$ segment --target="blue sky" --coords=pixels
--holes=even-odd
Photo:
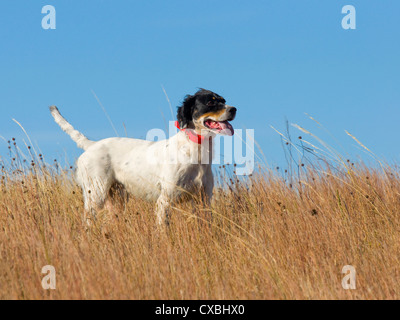
[[[50,0],[1,0],[0,8],[0,135],[7,139],[15,136],[19,142],[26,136],[11,118],[16,119],[25,127],[33,142],[37,143],[49,162],[54,158],[63,159],[66,153],[71,163],[81,152],[53,121],[47,108],[54,103],[75,127],[91,138],[98,139],[116,135],[93,94],[92,89],[102,102],[120,135],[124,135],[124,123],[129,137],[144,138],[150,128],[165,128],[165,121],[172,118],[169,106],[162,89],[163,84],[175,110],[186,94],[195,92],[198,87],[210,89],[224,96],[228,103],[238,108],[237,118],[233,123],[235,128],[251,128],[269,163],[284,166],[284,156],[279,136],[270,126],[284,131],[286,118],[291,123],[296,123],[349,152],[352,157],[365,154],[343,130],[348,130],[378,155],[388,160],[399,160],[400,112],[400,2],[393,0],[378,1],[296,0],[244,1],[193,1],[117,1],[88,0],[82,1]],[[344,30],[341,25],[343,5],[354,5],[357,11],[357,30]],[[42,7],[49,4],[56,8],[57,30],[42,30]],[[314,117],[337,139],[338,143],[307,117],[305,112]],[[0,155],[7,156],[7,144],[0,139]],[[293,129],[293,137],[301,134]]]

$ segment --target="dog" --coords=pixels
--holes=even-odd
[[[56,123],[76,142],[77,146],[85,151],[78,159],[76,163],[75,177],[83,192],[85,215],[85,220],[89,224],[96,219],[96,213],[103,208],[110,199],[110,191],[115,184],[122,185],[128,193],[140,198],[156,202],[156,216],[158,225],[169,225],[169,211],[173,203],[180,200],[184,201],[191,198],[196,191],[200,191],[205,203],[210,204],[213,191],[214,183],[211,165],[212,161],[212,140],[217,134],[226,135],[234,135],[234,130],[230,122],[235,119],[237,108],[227,105],[223,97],[209,90],[200,89],[193,95],[187,95],[182,104],[177,110],[177,120],[175,124],[178,129],[178,133],[167,140],[155,141],[127,138],[109,138],[97,141],[92,141],[75,129],[60,113],[56,106],[51,106],[50,111]]]

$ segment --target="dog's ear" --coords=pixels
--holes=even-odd
[[[192,120],[192,116],[196,97],[191,95],[187,95],[184,100],[182,104],[182,106],[178,107],[177,118],[180,128],[183,129],[187,127]]]

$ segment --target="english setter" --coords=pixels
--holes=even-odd
[[[72,127],[59,112],[56,106],[51,106],[50,111],[56,122],[77,144],[77,146],[86,151],[77,159],[75,177],[83,192],[86,221],[90,224],[90,220],[95,218],[97,210],[102,209],[109,196],[111,188],[117,183],[123,186],[128,193],[138,197],[156,202],[156,213],[158,225],[168,224],[168,214],[171,204],[180,199],[187,199],[186,195],[193,195],[196,190],[200,191],[207,203],[211,200],[214,183],[211,166],[212,160],[212,139],[216,134],[233,135],[234,131],[232,126],[229,122],[235,118],[237,108],[227,105],[225,99],[212,91],[201,89],[193,95],[187,95],[182,104],[178,108],[176,126],[179,130],[177,134],[166,140],[156,141],[150,141],[128,138],[109,138],[98,141],[90,140]]]

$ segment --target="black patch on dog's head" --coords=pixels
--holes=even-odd
[[[192,117],[196,97],[193,95],[187,95],[184,100],[182,104],[182,106],[178,107],[177,118],[180,128],[184,128],[188,127],[193,118]]]
[[[184,100],[182,104],[178,109],[177,115],[177,119],[181,128],[192,127],[193,118],[212,111],[217,111],[223,109],[225,105],[225,99],[220,96],[212,91],[200,88],[194,95],[187,95]]]

